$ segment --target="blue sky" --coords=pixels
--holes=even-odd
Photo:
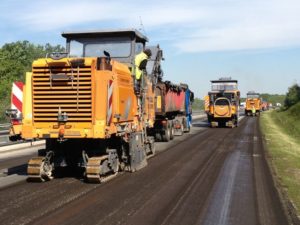
[[[136,0],[127,1],[115,0],[106,1],[98,0],[63,0],[42,1],[24,0],[1,0],[0,5],[0,45],[19,40],[28,40],[37,44],[49,43],[54,45],[59,44],[64,45],[64,40],[60,35],[62,31],[77,30],[86,30],[114,28],[141,28],[141,20],[151,45],[159,43],[164,52],[165,58],[163,65],[166,79],[175,82],[183,82],[188,83],[197,96],[202,98],[210,88],[209,80],[224,76],[238,79],[240,88],[243,96],[249,90],[254,90],[258,92],[284,94],[291,85],[300,80],[300,0],[193,0],[186,1],[178,0],[168,1],[154,0],[150,1]]]

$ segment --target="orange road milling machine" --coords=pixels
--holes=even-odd
[[[140,94],[136,94],[134,88],[134,73],[135,68],[134,61],[135,55],[143,50],[148,39],[142,34],[135,30],[111,30],[107,31],[85,32],[70,32],[61,34],[67,41],[67,53],[52,53],[43,58],[34,61],[32,65],[32,72],[27,72],[25,91],[22,134],[23,138],[42,138],[46,140],[46,148],[39,151],[39,155],[31,159],[28,164],[28,181],[44,181],[52,179],[59,168],[66,167],[81,171],[88,182],[100,183],[116,175],[120,170],[131,171],[136,171],[147,165],[147,158],[155,154],[154,137],[148,134],[148,130],[153,128],[155,120],[155,84],[157,75],[155,70],[150,74],[146,73],[146,63],[143,68],[144,73],[142,77]],[[154,66],[160,62],[154,62]]]

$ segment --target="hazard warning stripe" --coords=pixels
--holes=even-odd
[[[23,83],[21,82],[14,82],[13,85],[12,90],[12,94],[16,96],[19,100],[20,101],[22,102],[23,92]]]
[[[108,82],[108,88],[107,103],[108,103],[107,106],[107,125],[110,125],[112,118],[112,111],[113,95],[113,82],[114,81],[110,80]]]
[[[19,110],[18,111],[18,113],[22,111],[22,103],[14,94],[12,97],[12,107],[10,108],[15,109]]]
[[[14,82],[12,86],[11,106],[12,109],[16,109],[18,111],[17,113],[19,116],[22,111],[23,90],[23,83],[21,82]]]

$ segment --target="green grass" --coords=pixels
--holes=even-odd
[[[193,103],[192,105],[192,109],[196,111],[203,110],[204,110],[204,100],[203,100],[199,98],[195,98]]]
[[[300,215],[300,137],[299,139],[300,131],[300,102],[286,111],[275,111],[275,110],[267,112],[261,114],[260,124],[267,144],[268,153],[271,158],[271,163],[273,167],[281,185],[286,191],[290,199],[296,207],[299,215]]]

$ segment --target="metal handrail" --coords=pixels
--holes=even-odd
[[[0,124],[0,128],[6,128],[10,127],[11,124],[9,123],[3,123],[5,124]]]

